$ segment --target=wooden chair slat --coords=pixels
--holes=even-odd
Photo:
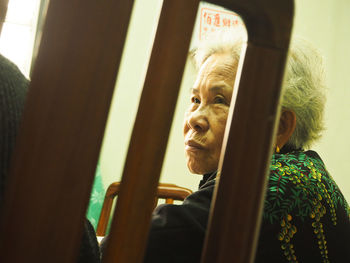
[[[216,188],[206,241],[202,258],[202,263],[223,262],[229,262],[242,263],[253,262],[260,226],[265,191],[275,129],[278,122],[278,106],[280,91],[292,25],[293,15],[293,0],[250,1],[228,0],[210,1],[209,2],[220,4],[241,14],[248,30],[248,42],[244,60],[237,72],[242,72],[240,79],[236,80],[233,102],[234,107],[231,107],[227,125],[230,130],[225,136],[223,145],[224,153],[221,157],[219,171],[219,183]]]
[[[63,263],[75,262],[80,247],[83,222],[88,202],[111,99],[134,0],[92,1],[80,0],[74,1],[64,0],[62,1],[50,1],[47,17],[27,99],[22,126],[18,139],[8,183],[4,210],[0,227],[1,236],[0,244],[1,262],[5,263],[22,262]]]
[[[107,263],[118,262],[132,263],[141,262],[143,257],[148,234],[149,224],[160,173],[174,110],[185,64],[199,2],[198,0],[165,0],[162,8],[150,61],[134,127],[123,173],[122,184],[115,211],[110,232],[110,238],[107,245],[103,262]]]

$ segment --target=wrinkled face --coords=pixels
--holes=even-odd
[[[189,108],[185,115],[184,127],[185,147],[185,152],[187,159],[187,166],[192,173],[201,174],[205,174],[217,170],[228,112],[232,95],[234,82],[236,71],[236,64],[231,57],[223,54],[213,54],[202,65],[191,93],[191,103]]]

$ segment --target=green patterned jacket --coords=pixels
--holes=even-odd
[[[263,221],[261,229],[256,262],[304,262],[308,263],[315,262],[337,262],[341,263],[350,262],[350,212],[349,207],[338,187],[327,171],[320,157],[313,151],[296,151],[285,154],[274,154],[272,157],[268,187],[264,208]]]

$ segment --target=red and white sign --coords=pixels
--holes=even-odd
[[[201,10],[200,20],[200,24],[199,37],[200,40],[206,37],[209,33],[221,30],[227,28],[232,28],[244,25],[241,19],[237,14],[233,12],[203,7]]]

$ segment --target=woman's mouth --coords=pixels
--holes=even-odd
[[[203,148],[205,147],[201,144],[193,140],[189,140],[185,141],[185,150],[188,151],[197,151],[205,149]]]

